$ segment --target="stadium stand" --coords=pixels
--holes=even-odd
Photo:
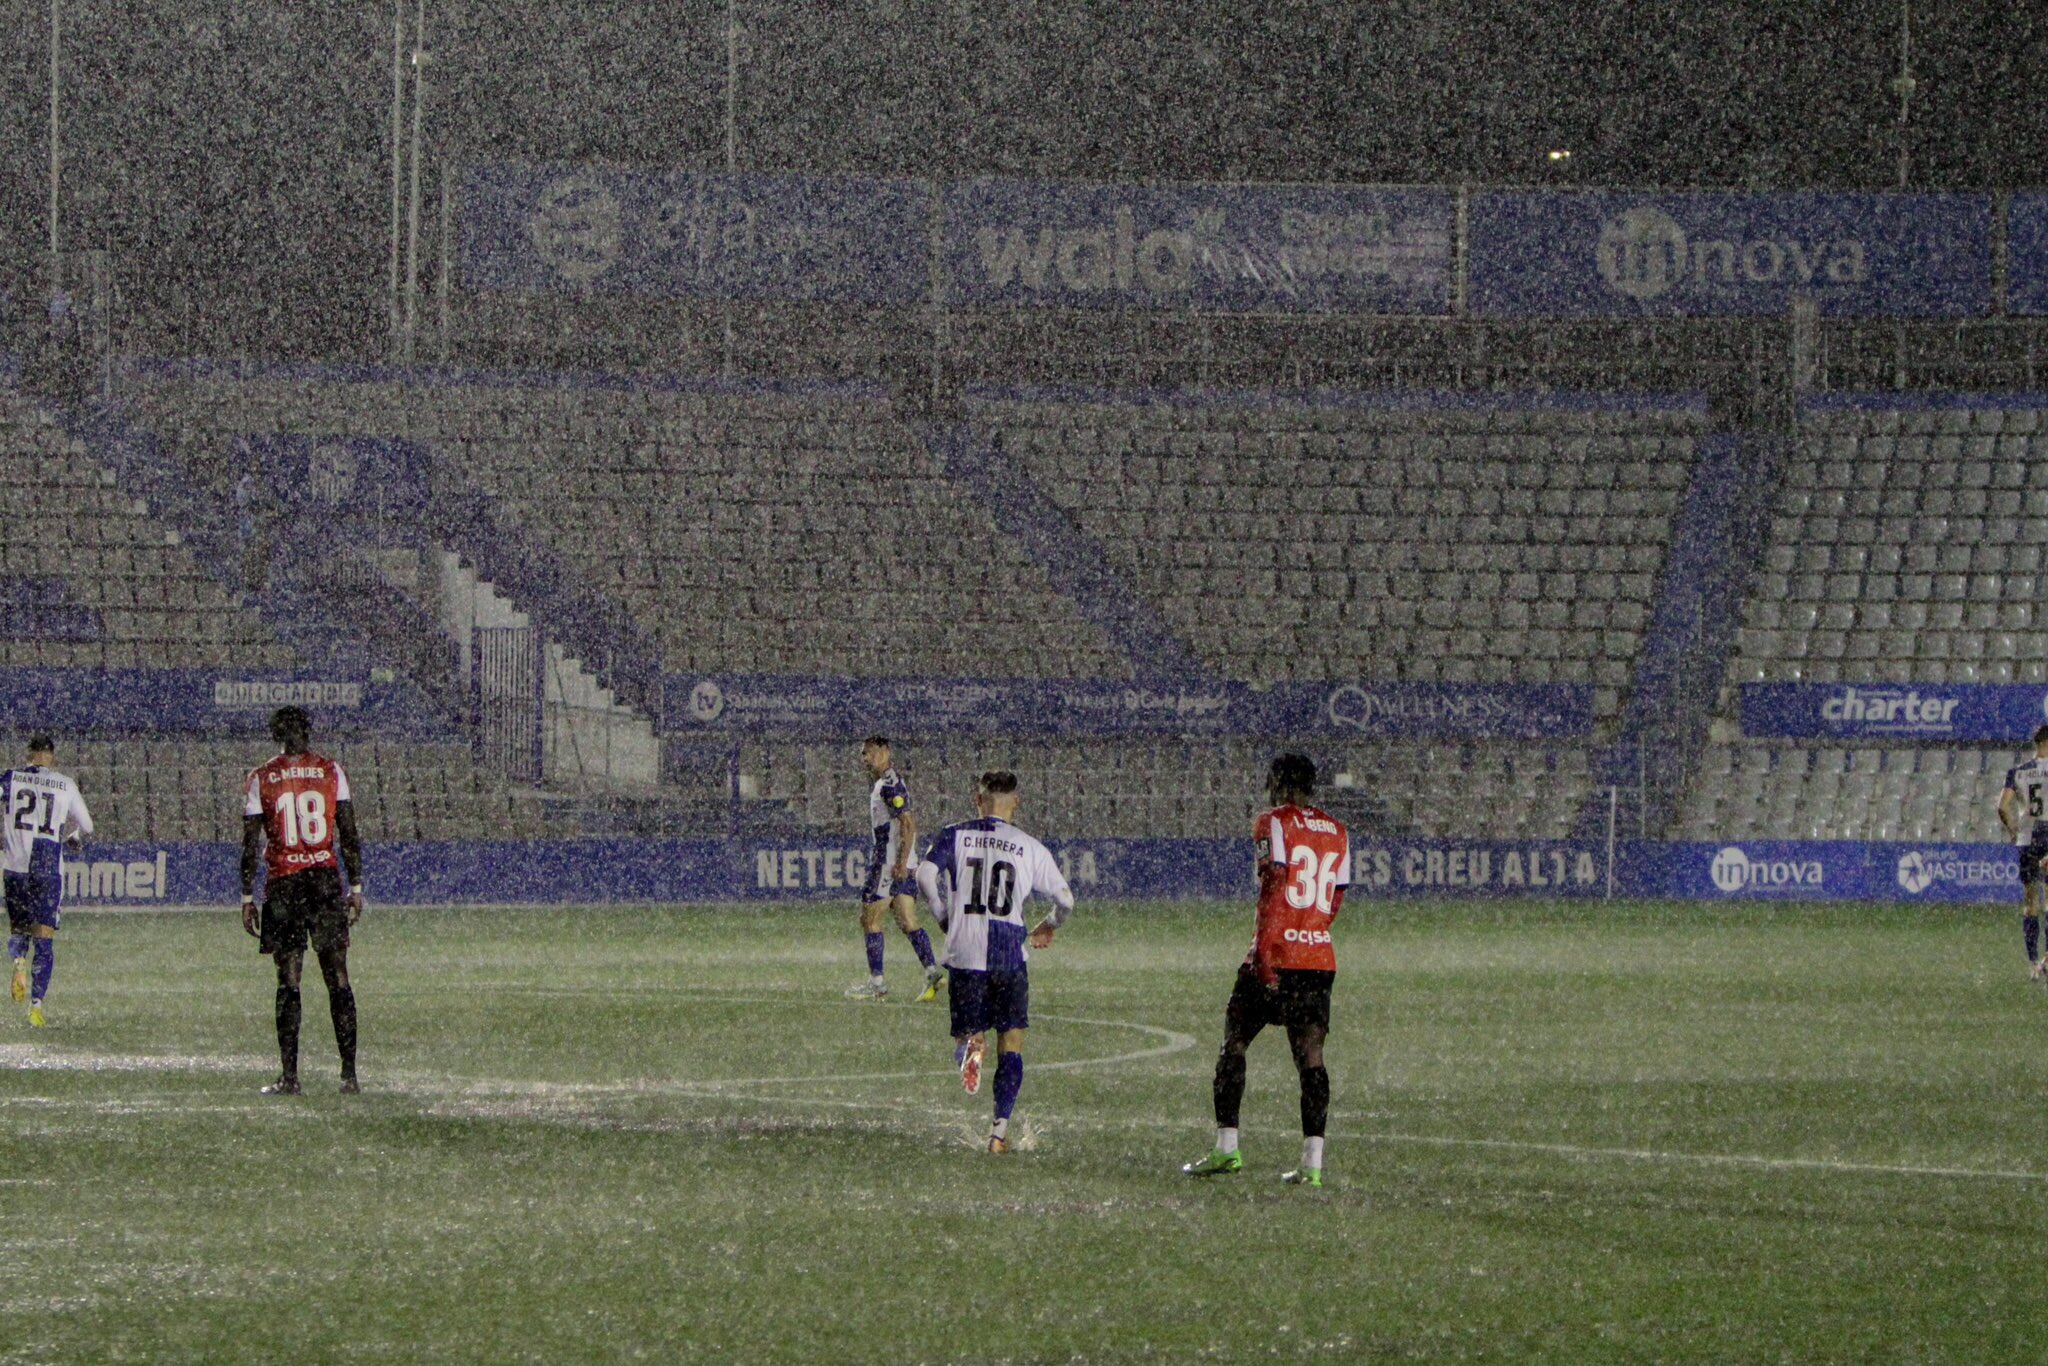
[[[64,743],[59,760],[87,795],[103,840],[238,841],[241,828],[240,789],[250,769],[275,749],[261,743],[120,739]],[[544,826],[536,797],[507,787],[476,767],[465,744],[387,744],[341,740],[326,747],[349,773],[365,838],[376,840],[519,839],[539,837]]]
[[[1154,402],[982,395],[969,404],[970,430],[1001,448],[1100,552],[1128,589],[1215,674],[1256,684],[1293,679],[1588,683],[1604,737],[1627,689],[1705,409],[1687,401],[1555,403]],[[260,432],[397,437],[430,443],[443,469],[464,471],[589,584],[631,606],[677,672],[879,676],[1129,677],[1133,661],[1075,607],[881,396],[865,390],[672,389],[465,383],[426,386],[294,376],[243,378],[192,371],[154,373],[141,383],[142,411],[198,478],[226,491],[234,436]],[[1371,820],[1392,834],[1564,837],[1588,796],[1591,745],[1484,746],[1404,743],[1323,755],[1372,778]],[[1043,776],[1033,803],[1051,827],[1107,835],[1235,835],[1249,809],[1247,747],[1115,742],[1006,749],[1000,761]],[[754,750],[742,765],[769,800],[814,829],[860,829],[864,789],[839,748],[787,744]],[[968,771],[983,760],[956,744],[926,772]],[[1322,489],[1319,505],[1302,506],[1300,488]]]
[[[974,421],[1013,454],[1219,675],[1252,682],[1357,677],[1411,681],[1582,683],[1596,685],[1596,715],[1612,716],[1630,677],[1703,411],[1691,405],[1620,407],[1214,405],[985,399],[973,405]]]
[[[1798,444],[1787,460],[1767,546],[1749,594],[1723,711],[1733,717],[1734,686],[1744,682],[1953,683],[2048,682],[2048,621],[2040,605],[2044,553],[2048,555],[2048,494],[2028,478],[2048,422],[2041,411],[2026,407],[1934,408],[1813,408],[1802,415]],[[1743,741],[1725,724],[1690,794],[1678,834],[1694,839],[1779,838],[1962,840],[1999,838],[1991,808],[2010,754],[2003,749],[1810,746]]]
[[[1204,838],[1240,836],[1262,803],[1257,786],[1271,747],[1240,740],[1189,744],[1178,742],[976,744],[935,743],[903,748],[902,762],[929,828],[971,817],[970,776],[993,766],[1018,771],[1031,827],[1055,836]],[[1429,837],[1562,838],[1568,835],[1588,780],[1586,750],[1571,746],[1402,743],[1317,750],[1332,780],[1322,797],[1364,833]],[[763,793],[815,828],[862,830],[868,819],[868,782],[852,763],[847,746],[769,745],[745,750],[742,765],[765,776]]]
[[[154,520],[146,504],[121,490],[112,472],[50,422],[46,414],[13,394],[0,395],[0,560],[11,578],[36,580],[34,597],[55,598],[71,611],[32,616],[24,603],[12,604],[0,658],[5,665],[115,669],[198,668],[274,669],[290,666],[291,656],[256,614],[239,606],[217,580],[205,573],[174,532]]]
[[[918,434],[877,394],[836,390],[746,391],[386,384],[190,377],[153,379],[144,394],[148,419],[220,488],[230,479],[225,459],[234,434],[277,431],[414,438],[432,444],[447,467],[468,473],[584,580],[628,605],[660,644],[671,669],[750,673],[970,676],[1119,677],[1130,667],[1017,546],[998,534],[987,512],[943,476]]]

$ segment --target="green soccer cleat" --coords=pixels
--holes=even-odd
[[[1319,1168],[1306,1168],[1284,1172],[1281,1178],[1283,1184],[1321,1189],[1323,1185],[1322,1174]]]
[[[1205,1177],[1240,1173],[1243,1165],[1241,1154],[1235,1151],[1226,1153],[1219,1150],[1214,1150],[1201,1160],[1182,1165],[1182,1174],[1194,1177]]]
[[[31,1027],[38,1028],[45,1027],[46,1023],[42,1002],[36,1001],[31,1003],[28,1015],[28,1021]]]
[[[940,988],[945,979],[945,968],[935,965],[925,970],[925,985],[922,993],[916,998],[919,1003],[927,1003],[936,1000]]]

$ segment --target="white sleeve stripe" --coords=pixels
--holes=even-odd
[[[1282,822],[1277,815],[1270,819],[1269,831],[1270,858],[1274,863],[1287,864],[1290,860],[1283,832]]]

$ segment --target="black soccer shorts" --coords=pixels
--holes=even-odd
[[[304,952],[309,942],[316,952],[325,953],[347,948],[351,940],[347,907],[339,870],[331,868],[319,868],[272,879],[267,885],[260,926],[259,951],[267,956],[289,951]]]
[[[1292,1034],[1312,1026],[1328,1034],[1335,972],[1317,970],[1281,969],[1275,986],[1268,987],[1260,981],[1255,970],[1248,964],[1241,966],[1226,1011],[1226,1028],[1233,1037],[1249,1042],[1267,1025],[1282,1026]]]

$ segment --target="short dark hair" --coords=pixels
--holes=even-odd
[[[2048,724],[2044,724],[2036,729],[2033,736],[2033,743],[2038,746],[2048,742]]]
[[[272,739],[281,744],[287,744],[294,740],[310,740],[312,732],[311,718],[304,709],[296,706],[286,706],[276,710],[270,719],[269,728]]]
[[[1012,770],[990,770],[982,773],[978,780],[978,791],[988,795],[999,795],[1015,793],[1018,788],[1018,778]]]
[[[39,732],[30,735],[27,742],[27,750],[31,753],[55,753],[55,743],[49,732]]]
[[[862,744],[864,748],[871,747],[885,750],[891,748],[891,742],[887,737],[880,734],[870,734],[863,739]]]
[[[1307,796],[1313,794],[1317,780],[1317,771],[1313,761],[1303,754],[1290,751],[1275,756],[1270,765],[1268,779],[1270,785],[1281,791]]]

